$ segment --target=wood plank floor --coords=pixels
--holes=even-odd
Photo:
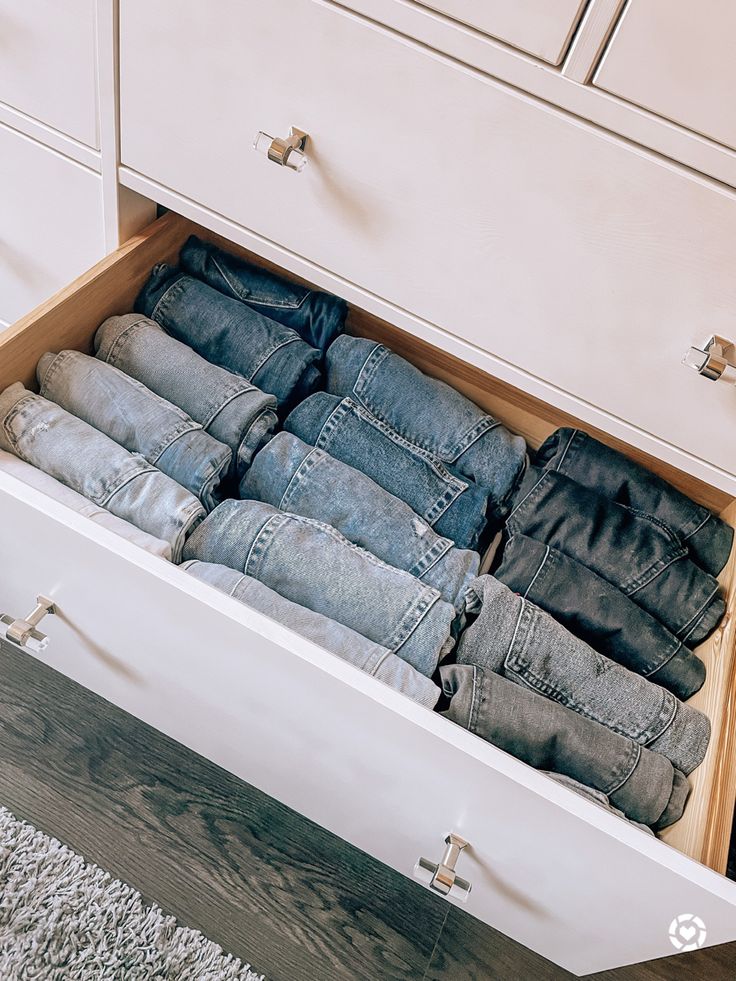
[[[479,922],[205,760],[26,655],[0,643],[0,804],[139,889],[145,896],[266,974],[269,981],[338,981],[345,979],[487,981],[558,981],[572,976]],[[595,976],[600,981],[652,981],[656,979],[726,981],[736,977],[736,943]]]

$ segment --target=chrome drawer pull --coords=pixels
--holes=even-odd
[[[255,150],[264,154],[273,162],[281,166],[300,172],[307,164],[305,150],[308,134],[297,128],[291,126],[289,135],[286,139],[275,138],[261,131],[256,134],[253,146]]]
[[[449,833],[445,838],[446,849],[439,863],[434,863],[423,857],[419,858],[414,870],[415,877],[429,886],[429,888],[445,896],[451,895],[461,901],[466,901],[472,888],[471,883],[456,875],[455,866],[462,851],[468,844],[467,840],[453,833]]]
[[[49,638],[35,628],[46,615],[55,613],[55,603],[45,596],[38,596],[37,605],[31,613],[24,619],[16,619],[6,614],[0,615],[0,637],[20,647],[25,648],[35,653],[40,653],[45,650],[49,642]]]
[[[736,384],[736,364],[734,360],[736,353],[733,342],[718,335],[712,335],[701,347],[690,347],[683,358],[683,364],[694,369],[702,376],[714,381],[721,380]]]

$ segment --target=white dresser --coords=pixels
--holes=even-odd
[[[574,422],[653,467],[700,501],[736,521],[736,388],[682,365],[683,354],[713,334],[736,340],[736,103],[716,96],[735,87],[734,18],[728,5],[711,0],[695,13],[686,0],[435,0],[426,4],[401,0],[213,0],[120,0],[118,42],[113,3],[77,0],[75,25],[24,12],[27,45],[70,44],[74,104],[54,96],[44,75],[26,85],[11,62],[0,68],[1,139],[8,139],[11,180],[0,191],[11,247],[44,270],[34,295],[29,275],[9,273],[7,320],[94,261],[161,204],[172,210],[0,337],[0,386],[31,378],[43,351],[87,347],[100,320],[129,309],[153,262],[173,259],[192,230],[348,299],[353,331],[380,338],[433,375],[448,379],[536,445],[558,425]],[[438,861],[449,830],[469,840],[457,871],[472,882],[468,911],[579,975],[674,953],[667,927],[682,912],[702,917],[712,944],[736,939],[736,884],[723,876],[736,791],[736,641],[734,637],[734,559],[721,576],[730,601],[726,621],[699,652],[708,665],[708,682],[693,701],[711,717],[713,737],[684,818],[658,841],[269,621],[2,475],[0,505],[7,530],[0,541],[0,599],[3,610],[21,616],[40,592],[60,606],[45,659],[67,674],[411,877],[420,855]],[[256,131],[285,138],[292,126],[307,132],[305,169],[297,173],[252,150]],[[23,174],[33,173],[34,201],[21,209]],[[1,17],[18,16],[10,0],[0,0]],[[97,30],[97,61],[84,45]]]

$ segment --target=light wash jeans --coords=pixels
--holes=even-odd
[[[468,618],[477,617],[460,637],[457,650],[457,662],[480,666],[549,698],[668,758],[675,767],[687,775],[703,761],[710,734],[710,723],[704,714],[677,699],[672,693],[608,659],[574,636],[550,616],[491,576],[480,576],[470,587],[467,608]]]
[[[446,717],[537,769],[552,770],[603,792],[613,805],[634,821],[662,829],[677,820],[682,814],[689,790],[687,779],[662,755],[648,750],[629,738],[518,685],[499,675],[475,665],[458,664],[440,667],[443,691],[450,699],[450,705],[443,713]]]
[[[200,499],[208,511],[220,501],[220,485],[230,469],[232,453],[229,447],[215,439],[178,407],[160,397],[142,384],[111,365],[77,351],[69,350],[56,354],[44,354],[38,363],[37,375],[42,395],[91,425],[131,452],[136,452]]]
[[[166,334],[158,324],[138,314],[110,317],[100,326],[95,337],[95,347],[98,358],[116,367],[183,411],[202,426],[214,438],[231,448],[233,455],[233,477],[240,477],[247,469],[255,452],[270,436],[277,424],[275,397],[260,390],[240,376],[210,363],[186,345]]]
[[[263,502],[227,500],[214,510],[187,540],[183,558],[222,564],[249,575],[296,603],[339,622],[396,654],[430,678],[440,659],[454,645],[449,633],[456,612],[450,604],[442,601],[439,592],[405,572],[388,566],[370,553],[357,547],[330,526],[307,518],[285,513]]]
[[[105,435],[50,401],[25,389],[21,383],[15,383],[0,394],[0,447],[49,474],[91,501],[157,538],[169,542],[174,562],[179,561],[186,535],[203,519],[205,512],[199,500],[170,478],[159,471],[138,454],[132,454]]]
[[[349,398],[344,398],[319,391],[297,406],[286,419],[283,427],[307,443],[325,451],[335,458],[361,471],[385,489],[406,503],[439,534],[452,540],[460,548],[478,548],[486,523],[488,491],[464,479],[427,452],[414,447],[386,424]]]
[[[431,710],[436,704],[440,694],[439,688],[428,678],[399,657],[340,623],[290,601],[259,581],[225,566],[193,560],[185,562],[181,567],[194,576],[287,627]]]
[[[507,515],[510,498],[523,470],[527,449],[523,439],[510,433],[503,425],[452,387],[426,375],[403,358],[376,341],[342,334],[329,348],[326,359],[327,391],[342,397],[348,396],[398,433],[402,439],[429,453],[464,477],[487,489],[490,496],[489,519],[497,523]]]
[[[167,560],[171,560],[171,543],[153,537],[128,521],[122,519],[90,501],[55,478],[11,453],[0,449],[0,471],[8,474],[72,510],[88,518],[97,524],[151,553]]]
[[[291,433],[280,432],[256,456],[241,485],[241,497],[265,501],[282,510],[327,523],[335,528],[353,543],[369,551],[388,564],[407,571],[439,591],[443,599],[453,604],[459,614],[463,612],[465,588],[478,572],[479,556],[476,552],[455,548],[450,540],[440,536],[406,504],[358,470],[307,444]]]
[[[555,548],[586,566],[630,597],[634,602],[655,617],[680,640],[692,647],[706,638],[715,628],[725,612],[725,603],[720,595],[718,581],[688,559],[686,547],[667,529],[624,506],[615,503],[558,472],[530,466],[521,483],[507,525],[509,534],[524,534]]]
[[[342,332],[348,310],[346,301],[331,294],[311,289],[290,281],[201,240],[191,235],[180,252],[180,265],[184,272],[203,281],[220,292],[243,302],[265,316],[295,330],[310,346],[323,350]]]
[[[705,664],[655,618],[632,601],[629,597],[585,566],[552,547],[522,535],[515,535],[505,543],[501,564],[492,571],[495,577],[552,616],[575,635],[609,658],[661,685],[685,701],[703,686],[705,679]]]
[[[280,406],[289,406],[308,396],[320,383],[321,376],[318,366],[320,352],[306,344],[294,330],[267,318],[246,304],[225,295],[204,283],[164,263],[154,267],[150,278],[136,300],[135,309],[161,324],[168,333],[187,344],[209,361],[238,373],[263,390],[276,396]]]
[[[661,478],[617,451],[608,447],[578,429],[562,428],[552,434],[539,449],[535,459],[537,465],[563,474],[604,496],[666,525],[687,547],[690,558],[706,572],[716,577],[727,562],[733,543],[734,530],[704,507],[697,504]]]

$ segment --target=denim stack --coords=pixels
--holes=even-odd
[[[576,430],[559,430],[530,462],[525,441],[449,385],[430,377],[380,343],[344,333],[348,307],[342,299],[292,283],[193,236],[182,248],[178,266],[155,266],[131,312],[108,318],[96,332],[93,357],[73,351],[44,354],[38,365],[39,395],[15,384],[0,395],[0,467],[109,526],[236,600],[274,619],[427,707],[635,822],[658,830],[679,819],[688,794],[688,775],[703,759],[709,739],[708,719],[685,702],[703,683],[706,669],[691,648],[714,630],[725,609],[715,578],[731,551],[732,530],[652,474]],[[493,575],[480,575],[481,553],[499,531],[503,533]]]

